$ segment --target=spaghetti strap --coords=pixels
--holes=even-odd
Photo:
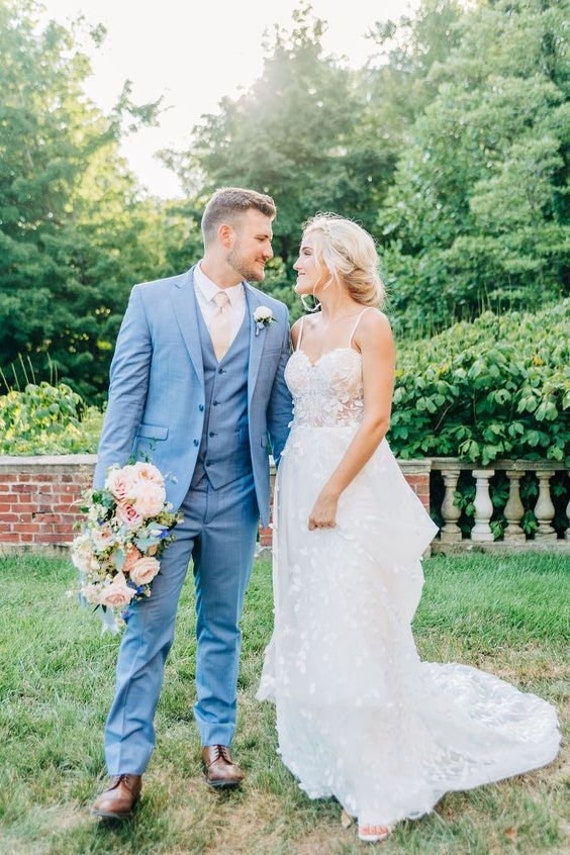
[[[296,351],[300,349],[301,340],[303,331],[304,323],[304,318],[303,316],[300,320],[299,327],[299,334],[298,336],[296,345],[295,350]]]
[[[365,312],[372,308],[372,306],[368,306],[361,311],[357,317],[351,332],[348,342],[348,348],[352,347],[352,341],[356,331],[361,318]]]

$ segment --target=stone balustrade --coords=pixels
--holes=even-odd
[[[487,467],[466,463],[454,458],[431,458],[431,511],[439,510],[442,522],[439,536],[433,545],[433,552],[449,552],[472,549],[515,551],[521,548],[540,550],[548,549],[570,551],[570,472],[564,465],[550,461],[500,460]],[[473,502],[473,524],[468,533],[458,525],[463,512],[455,500],[460,478],[470,478],[475,491]],[[492,500],[493,480],[503,472],[508,484],[508,494],[503,507],[496,508]],[[526,477],[535,480],[536,500],[531,508],[525,509],[521,497],[521,480]],[[438,473],[442,481],[444,495],[439,509],[434,508],[434,479]],[[496,538],[491,521],[501,510],[505,521],[502,537]],[[529,509],[533,514],[536,529],[528,534],[523,527],[523,518]],[[556,528],[554,524],[556,510],[552,488],[553,479],[557,480],[558,489],[556,499],[559,509]]]

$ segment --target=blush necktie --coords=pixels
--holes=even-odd
[[[210,326],[210,333],[215,354],[219,363],[228,349],[231,342],[232,322],[231,324],[230,301],[228,295],[223,291],[218,291],[212,299],[215,303],[217,308],[212,318]]]

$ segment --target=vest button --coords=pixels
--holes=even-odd
[[[212,402],[214,403],[211,405],[216,406],[220,403],[217,400]]]
[[[195,447],[199,446],[199,440],[194,438],[193,443]]]
[[[199,407],[199,411],[202,412],[203,412],[205,408],[203,404],[200,404]]]
[[[211,431],[210,430],[209,435],[210,437],[214,437],[216,434],[215,432]]]

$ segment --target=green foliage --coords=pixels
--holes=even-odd
[[[454,31],[461,36],[446,60],[432,65],[426,76],[438,89],[424,111],[417,113],[379,220],[387,246],[384,261],[391,283],[400,325],[407,330],[439,330],[454,320],[472,318],[485,309],[536,308],[570,292],[570,215],[567,184],[570,165],[570,66],[565,24],[570,13],[569,0],[553,3],[529,0],[514,4],[508,0],[479,4],[464,14]]]
[[[394,145],[387,140],[378,146],[378,124],[370,100],[370,86],[364,85],[364,78],[349,71],[332,58],[322,55],[321,38],[325,28],[324,21],[312,17],[310,5],[301,4],[294,13],[291,33],[276,28],[272,44],[268,44],[262,77],[237,100],[223,99],[219,113],[208,115],[194,131],[191,149],[178,159],[178,172],[189,192],[199,183],[203,195],[221,185],[253,186],[274,196],[278,208],[274,245],[286,282],[293,274],[291,268],[297,254],[303,222],[317,210],[334,210],[353,213],[368,228],[373,229],[380,199],[395,164]]]
[[[449,456],[484,465],[499,459],[549,459],[570,464],[570,300],[566,299],[556,306],[534,314],[513,312],[501,315],[486,312],[471,324],[462,322],[431,338],[400,345],[392,421],[389,436],[394,453],[399,457]]]
[[[570,299],[535,314],[514,312],[500,316],[487,312],[472,323],[462,322],[430,339],[399,343],[393,411],[389,439],[395,454],[402,459],[418,457],[455,457],[485,466],[498,459],[549,459],[570,465]],[[23,391],[12,390],[0,398],[0,454],[95,452],[102,416],[99,408],[86,407],[81,397],[65,383],[53,384],[28,382]],[[466,509],[474,497],[461,493]]]
[[[23,359],[37,377],[67,384],[91,404],[103,406],[114,343],[132,284],[186,270],[202,254],[199,220],[208,194],[222,184],[250,185],[273,194],[278,204],[274,250],[264,287],[289,305],[293,321],[303,310],[292,292],[293,265],[304,220],[319,210],[331,210],[358,220],[377,237],[390,296],[394,328],[399,337],[428,335],[487,311],[533,311],[570,293],[570,54],[568,43],[569,0],[485,0],[468,4],[455,0],[423,0],[415,14],[395,22],[379,20],[369,32],[379,52],[363,69],[352,70],[342,58],[324,55],[321,41],[327,25],[301,0],[288,30],[277,27],[266,39],[264,68],[258,80],[235,100],[227,98],[194,129],[188,152],[162,152],[163,160],[181,176],[189,198],[160,204],[139,187],[119,153],[122,139],[142,125],[156,123],[161,103],[135,105],[127,82],[115,107],[106,116],[89,101],[82,88],[91,70],[82,46],[89,40],[101,46],[106,32],[79,19],[65,28],[42,18],[37,0],[0,0],[0,369],[11,379]],[[563,408],[557,396],[565,381],[534,365],[555,391],[538,392],[532,377],[510,372],[511,383],[527,390],[510,432],[524,432],[524,450],[544,454],[550,425],[557,429]],[[467,431],[442,438],[463,455],[483,459],[520,445],[495,423],[485,436]],[[494,347],[477,369],[464,356],[471,386],[504,374],[511,355]],[[552,458],[568,454],[564,431],[555,437]],[[460,378],[444,376],[439,382],[460,385]]]
[[[101,426],[101,414],[94,407],[86,408],[80,396],[64,383],[54,386],[42,381],[39,385],[29,383],[23,391],[12,390],[0,397],[0,454],[15,455],[95,453]]]
[[[91,68],[80,47],[88,38],[100,44],[103,34],[101,28],[89,30],[79,21],[66,29],[52,22],[40,24],[41,5],[30,0],[0,0],[0,199],[0,366],[6,374],[21,355],[42,376],[48,357],[59,378],[74,387],[87,400],[100,402],[107,385],[111,353],[130,288],[134,282],[172,272],[168,258],[173,233],[181,242],[185,233],[170,210],[163,213],[153,201],[143,198],[118,149],[123,135],[155,121],[158,104],[138,106],[130,101],[128,84],[109,116],[104,116],[84,95],[82,88]]]

